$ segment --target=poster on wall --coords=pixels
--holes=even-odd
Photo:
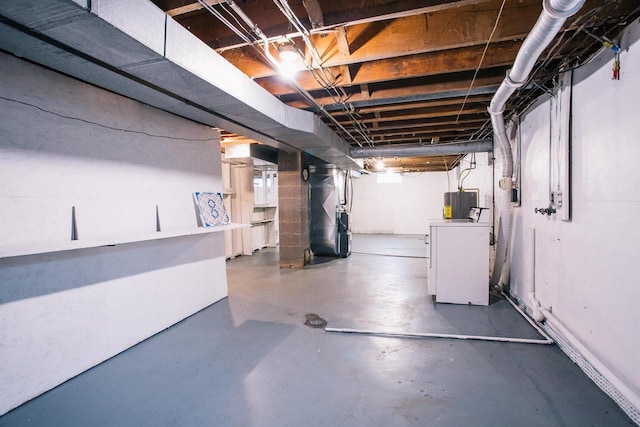
[[[200,222],[204,227],[210,227],[230,224],[230,219],[223,202],[222,194],[218,192],[194,192],[194,199],[198,211]]]

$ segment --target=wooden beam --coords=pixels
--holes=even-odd
[[[182,15],[203,9],[203,6],[197,2],[192,3],[180,6],[174,7],[165,11],[168,15],[173,17]],[[227,0],[206,0],[206,3],[210,5],[216,5],[224,2]]]
[[[486,95],[493,96],[499,85],[483,85],[477,88],[474,83],[474,87],[469,90],[469,88],[460,90],[429,92],[425,93],[417,92],[397,97],[390,97],[366,100],[349,100],[349,107],[353,109],[359,110],[363,108],[378,108],[388,106],[395,106],[408,103],[417,102],[435,101],[453,98],[463,98],[468,95],[473,96]],[[324,110],[330,112],[340,111],[344,109],[342,105],[333,103],[335,104],[326,104],[322,106]],[[414,82],[412,86],[418,86],[423,84],[427,81],[433,81],[433,77]],[[461,78],[451,76],[450,80],[461,80]],[[398,82],[398,87],[406,87],[406,84],[399,84],[403,82]],[[290,101],[296,98],[287,97],[283,97]],[[344,91],[350,93],[348,88]],[[482,73],[487,70],[483,70]]]
[[[352,53],[347,57],[343,56],[332,42],[318,35],[313,35],[313,42],[327,66],[345,63],[355,63],[400,56],[487,43],[493,27],[502,1],[494,0],[489,2],[439,11],[427,14],[416,15],[380,22],[349,26],[346,34],[351,43]],[[541,11],[541,2],[536,0],[523,0],[516,2],[508,2],[503,12],[503,18],[499,22],[491,41],[500,41],[520,39],[525,37],[533,26]]]
[[[415,135],[421,135],[427,133],[431,133],[435,131],[448,131],[467,126],[473,126],[478,127],[487,122],[488,118],[461,118],[458,122],[451,120],[440,121],[436,123],[416,125],[416,128],[392,126],[380,127],[375,130],[371,130],[372,136],[378,133],[390,136]]]
[[[369,89],[369,85],[365,83],[360,85],[360,92],[363,99],[369,99],[371,95],[371,93]]]
[[[336,81],[337,86],[346,86],[367,84],[421,77],[454,73],[464,71],[474,70],[480,65],[480,61],[484,47],[480,46],[457,49],[447,52],[439,52],[420,54],[402,58],[374,61],[363,64],[346,80],[340,78]],[[489,68],[501,66],[507,66],[513,63],[522,42],[504,42],[490,45],[482,64],[483,68]],[[291,86],[286,84],[278,76],[254,79],[258,83],[275,96],[280,96],[296,92]],[[310,73],[305,71],[298,74],[296,79],[300,86],[310,92],[323,89],[321,85],[313,77]],[[339,68],[330,68],[334,75],[343,75],[342,71],[346,65]]]
[[[426,134],[421,138],[386,138],[383,136],[373,138],[373,142],[377,145],[384,144],[419,144],[430,143],[432,138],[438,138],[439,143],[444,143],[466,138],[471,138],[477,130],[473,128],[472,130],[439,132],[434,132],[430,134]],[[361,138],[357,139],[362,143],[366,142]]]
[[[384,158],[385,168],[405,171],[418,172],[445,171],[445,166],[449,166],[457,162],[459,158],[459,155],[451,155],[443,156],[440,155],[436,156],[420,156],[412,157],[390,158]]]
[[[343,65],[339,67],[339,72],[340,70],[338,77],[340,81],[340,86],[351,86],[352,84],[352,78],[350,68],[348,65]]]
[[[379,100],[383,102],[385,99],[392,98],[396,99],[406,97],[408,98],[417,94],[435,94],[444,92],[459,91],[464,91],[468,90],[471,84],[471,78],[473,73],[466,72],[442,76],[432,76],[421,80],[413,85],[407,86],[382,87],[378,88],[374,87],[368,100]],[[477,75],[473,88],[492,87],[497,86],[503,81],[506,69],[499,67],[495,69],[483,70]],[[281,98],[284,102],[291,106],[299,108],[307,108],[309,104],[299,101],[299,95],[291,95]],[[321,105],[333,105],[334,100],[323,92],[319,92],[315,98]],[[356,102],[364,100],[360,92],[347,91],[348,95],[346,102]]]
[[[384,113],[379,120],[384,121],[405,120],[420,116],[419,118],[429,118],[427,117],[421,117],[426,114],[437,114],[432,117],[440,117],[443,115],[452,115],[448,113],[455,113],[456,117],[461,110],[463,114],[469,114],[473,113],[486,112],[489,103],[482,103],[466,102],[463,109],[462,103],[454,104],[450,104],[434,105],[424,108],[400,110]],[[365,114],[358,112],[361,116],[370,117],[371,113]]]
[[[380,126],[376,129],[369,128],[369,132],[372,137],[381,137],[387,135],[396,136],[419,135],[417,136],[430,135],[440,132],[450,132],[464,130],[476,130],[482,127],[484,124],[489,122],[489,118],[483,115],[471,115],[467,116],[461,116],[459,123],[452,122],[448,119],[444,120],[440,123],[433,121],[427,124],[422,120],[416,120],[411,122],[397,123],[386,123]],[[331,126],[336,126],[331,123],[326,123]]]
[[[322,0],[322,11],[324,26],[315,29],[320,33],[342,26],[374,22],[427,13],[495,0],[413,0],[373,2],[364,8],[361,0]],[[230,29],[220,23],[209,13],[203,10],[197,2],[192,0],[151,0],[164,11],[171,11],[175,19],[187,28],[198,28],[196,36],[214,48],[234,48],[246,46]],[[272,0],[253,0],[241,4],[242,9],[261,29],[268,39],[292,34],[292,30],[289,22],[274,4]],[[307,29],[314,27],[308,17],[308,12],[300,1],[288,2],[296,15]],[[208,21],[209,25],[203,25],[203,21]]]
[[[379,125],[379,122],[381,118],[380,112],[375,111],[377,112],[374,113],[375,119],[373,122],[373,130],[378,129]]]
[[[379,133],[372,133],[371,137],[378,138],[383,138],[391,140],[393,139],[404,140],[409,139],[420,140],[424,140],[433,136],[448,134],[454,132],[458,133],[464,131],[474,131],[480,128],[482,125],[475,124],[462,127],[453,127],[453,126],[434,128],[420,131],[413,134],[384,133],[382,131]]]
[[[320,28],[324,27],[324,22],[323,13],[318,0],[303,0],[303,4],[307,12],[311,26],[314,29]]]
[[[425,136],[423,137],[416,137],[394,138],[384,138],[376,142],[382,142],[392,144],[428,144],[433,136]],[[435,136],[440,135],[445,133],[442,132],[434,132],[433,135]],[[448,136],[455,138],[460,136],[460,133],[455,133],[457,134]]]
[[[433,101],[419,102],[411,102],[393,105],[360,108],[356,110],[360,114],[371,114],[377,112],[384,113],[382,112],[399,111],[408,111],[447,105],[461,105],[464,98],[452,98],[450,99],[445,99]],[[472,97],[467,98],[467,104],[478,103],[488,103],[493,97],[485,94],[480,96]],[[347,114],[341,111],[337,111],[331,114],[337,116]]]
[[[439,117],[456,117],[460,112],[459,108],[452,108],[449,106],[445,106],[440,108],[433,108],[428,112],[424,112],[424,111],[416,113],[408,112],[403,112],[401,115],[397,115],[385,117],[376,117],[368,119],[361,119],[360,123],[374,123],[397,122],[412,120],[425,119]],[[477,107],[468,107],[463,110],[461,114],[467,114],[484,113],[487,111],[486,106],[481,106]],[[350,121],[342,121],[341,124],[345,124],[350,123]]]
[[[345,56],[351,56],[351,51],[350,49],[345,27],[337,27],[334,33],[336,38],[337,47],[340,53]]]
[[[471,136],[478,131],[481,127],[469,127],[471,128],[448,129],[429,131],[416,136],[396,136],[392,137],[382,134],[371,135],[369,138],[376,142],[382,141],[397,142],[414,142],[418,143],[428,141],[432,138],[439,138],[439,141],[443,142],[446,140],[457,138],[463,135]],[[358,136],[357,139],[361,142],[365,142],[362,137]]]
[[[495,20],[500,2],[493,2],[461,8],[454,12],[442,11],[428,15],[421,15],[376,23],[353,26],[346,29],[346,36],[349,41],[349,54],[342,53],[335,38],[312,35],[312,40],[322,60],[322,65],[327,67],[345,64],[353,64],[439,51],[486,44]],[[539,0],[529,6],[530,0],[524,0],[524,5],[508,10],[518,19],[501,19],[492,40],[493,42],[521,40],[527,35],[539,15],[541,6]],[[248,75],[254,77],[262,77],[274,74],[265,63],[250,61],[245,63],[240,61],[244,57],[236,55],[236,61],[230,59],[232,63]],[[240,49],[246,51],[253,48]],[[227,57],[226,51],[222,55]],[[246,59],[251,59],[249,54]]]

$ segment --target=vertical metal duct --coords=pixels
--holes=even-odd
[[[503,273],[503,266],[506,259],[511,223],[511,191],[513,171],[513,157],[504,119],[503,113],[507,101],[513,93],[525,83],[536,62],[544,50],[548,46],[565,23],[566,19],[576,13],[582,6],[585,0],[544,0],[542,13],[521,47],[511,69],[495,94],[488,109],[492,123],[494,138],[500,150],[503,164],[503,172],[500,184],[501,210],[495,262],[490,283],[502,287],[508,279],[508,270]]]
[[[312,252],[316,255],[327,255],[334,256],[340,254],[340,213],[346,212],[346,176],[333,165],[312,165],[310,169],[310,244]]]

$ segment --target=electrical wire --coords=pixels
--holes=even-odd
[[[224,4],[220,2],[224,11],[232,17],[238,23],[241,28],[239,29],[212,6],[204,0],[197,0],[202,7],[213,15],[255,50],[263,59],[278,71],[281,65],[270,55],[268,51],[270,43],[257,25],[253,24],[253,27],[249,30],[241,24],[238,20]],[[362,146],[361,142],[356,138],[328,112],[320,105],[310,93],[303,88],[294,80],[290,79],[288,81],[306,101],[317,108],[319,112],[335,125],[342,137],[353,140],[357,145]],[[373,142],[368,135],[366,127],[353,116],[342,99],[334,98],[332,93],[332,99],[343,106],[354,126],[356,133],[372,146]],[[333,88],[335,89],[335,84],[319,79],[317,72],[311,74],[320,84],[326,90]],[[264,42],[264,50],[260,49],[255,45],[261,42]],[[288,15],[293,13],[293,11],[287,12],[286,7],[283,7],[285,15],[289,19]],[[233,6],[231,0],[227,0],[228,4]],[[300,23],[301,29],[306,30]],[[245,19],[241,13],[240,18]],[[309,39],[310,46],[314,48]],[[310,67],[303,61],[308,69]],[[304,55],[300,55],[302,59]]]
[[[485,46],[478,65],[474,72],[469,88],[464,98],[460,109],[456,118],[456,124],[458,124],[461,115],[474,84],[487,52],[490,45],[492,39],[497,29],[504,7],[506,3],[506,0],[503,0],[497,15],[495,23]]]
[[[318,52],[315,46],[309,37],[310,32],[306,29],[290,6],[286,0],[273,0],[275,4],[281,12],[299,32],[316,65],[315,67],[303,60],[306,69],[314,79],[327,93],[331,98],[334,104],[340,105],[354,127],[357,134],[361,136],[363,140],[371,146],[376,145],[371,138],[366,126],[356,117],[352,113],[353,108],[345,103],[346,94],[342,88],[335,85],[337,79],[329,69],[323,66]],[[298,51],[300,57],[304,59],[304,55]],[[363,145],[356,141],[360,147]]]
[[[367,252],[353,251],[350,253],[355,254],[381,256],[387,257],[406,258],[422,259],[426,259],[429,257],[423,256],[411,255],[389,254],[377,253],[371,252]]]
[[[200,5],[206,10],[212,14],[222,22],[226,26],[230,29],[237,35],[246,43],[251,46],[255,48],[254,44],[256,40],[249,39],[246,34],[239,30],[210,4],[204,0],[197,0]]]
[[[470,153],[472,154],[470,163],[470,167],[465,169],[462,171],[458,180],[458,189],[462,192],[464,180],[468,177],[471,171],[476,169],[476,164],[475,153]],[[466,175],[464,175],[465,173],[466,171]]]
[[[247,33],[251,34],[252,29],[246,29],[242,22],[237,18],[227,6],[227,4],[223,1],[218,2],[218,4],[227,14],[228,15],[232,18],[245,33]]]
[[[547,53],[530,74],[525,84],[518,91],[520,96],[512,98],[504,118],[508,120],[528,110],[536,101],[540,95],[540,90],[548,91],[546,88],[560,73],[578,68],[591,61],[596,56],[592,54],[594,41],[590,42],[586,39],[580,43],[574,43],[581,33],[587,30],[592,33],[600,33],[602,27],[606,26],[614,12],[619,6],[619,0],[608,0],[574,18],[572,22],[573,29],[562,32],[551,47],[547,49]],[[472,136],[473,139],[483,139],[490,138],[493,132],[489,118]],[[570,51],[560,54],[565,58],[574,58],[574,63],[570,66],[566,60],[558,62],[556,59],[560,52],[575,44]],[[620,17],[620,21],[628,21],[640,12],[640,7]]]
[[[531,88],[533,82],[545,89],[562,72],[574,70],[590,62],[596,56],[592,53],[594,44],[600,42],[586,38],[562,56],[566,58],[574,58],[574,63],[570,66],[566,60],[552,65],[559,53],[573,42],[587,27],[591,33],[599,33],[601,28],[605,27],[620,4],[618,0],[610,0],[602,3],[597,7],[588,10],[575,18],[572,25],[577,28],[572,31],[571,36],[567,37],[563,33],[548,51],[546,56],[532,72],[529,78],[520,90],[521,96],[514,98],[515,103],[509,106],[509,113],[504,116],[509,118],[528,110],[536,101],[540,94],[540,88]],[[640,12],[640,6],[619,18],[620,21],[628,21]],[[545,70],[545,74],[541,75]]]
[[[447,188],[449,192],[451,190],[450,185],[449,169],[448,167],[446,158],[444,154],[441,156],[443,157],[443,161],[445,165],[445,169],[447,176],[448,185]]]
[[[348,169],[347,173],[349,184],[349,202],[348,204],[349,212],[352,212],[353,207],[354,193],[353,180],[352,171]]]
[[[111,130],[129,133],[140,134],[150,137],[193,142],[203,142],[216,140],[216,138],[195,139],[191,138],[178,137],[156,134],[152,134],[144,131],[119,128],[107,125],[97,122],[77,117],[69,116],[52,111],[31,103],[1,96],[0,99],[16,103],[34,108],[42,112],[66,119],[73,120]]]

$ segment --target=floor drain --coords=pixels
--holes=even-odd
[[[327,321],[316,314],[306,314],[306,320],[304,324],[310,327],[315,328],[322,328],[326,326],[327,325]]]

